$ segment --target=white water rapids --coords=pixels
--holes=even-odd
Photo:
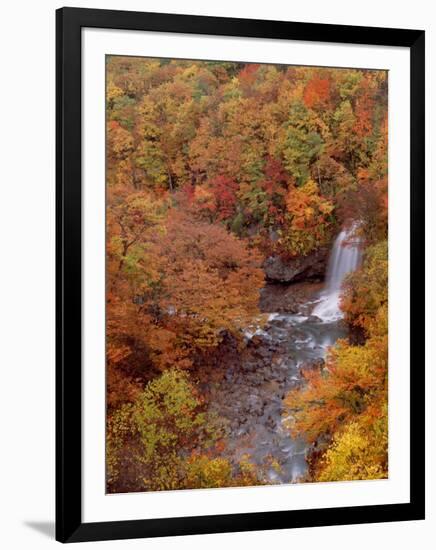
[[[335,240],[329,260],[327,272],[325,288],[321,296],[320,303],[313,309],[313,314],[324,321],[331,321],[339,319],[343,316],[340,307],[340,295],[342,284],[347,274],[356,270],[359,266],[361,260],[360,239],[354,236],[355,226],[352,226],[348,229],[343,229],[339,234]]]

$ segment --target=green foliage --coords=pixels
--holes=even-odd
[[[296,103],[291,106],[282,152],[285,166],[296,181],[300,185],[306,182],[309,177],[311,164],[322,153],[323,145],[323,141],[320,135],[316,132],[315,127],[311,120],[309,112],[302,103]]]
[[[184,455],[197,446],[206,449],[212,445],[220,433],[213,420],[207,416],[203,409],[202,400],[190,381],[186,372],[170,369],[149,383],[133,403],[124,405],[109,418],[107,446],[108,483],[117,493],[132,486],[137,490],[168,490],[180,487],[185,481]],[[130,465],[125,469],[126,459]]]
[[[209,488],[260,484],[254,466],[245,460],[234,466],[227,458],[213,455],[216,444],[223,430],[216,418],[205,412],[203,401],[186,372],[170,369],[148,384],[132,403],[122,405],[109,417],[107,435],[107,479],[110,492],[142,491],[147,490],[167,490],[185,488]]]
[[[242,236],[242,234],[244,223],[244,217],[242,213],[243,212],[238,212],[231,222],[230,225],[231,232],[240,237]]]
[[[388,245],[387,241],[381,241],[378,243],[368,248],[365,252],[365,258],[362,268],[349,276],[346,283],[342,299],[342,308],[345,312],[347,322],[351,325],[364,329],[368,335],[379,327],[381,322],[379,312],[386,309],[388,298]]]

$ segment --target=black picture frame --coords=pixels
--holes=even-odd
[[[57,370],[56,393],[56,540],[63,542],[90,541],[303,527],[397,521],[424,519],[424,302],[424,93],[425,32],[418,30],[380,28],[164,14],[70,8],[61,8],[56,12],[56,135],[57,225],[56,270]],[[410,142],[411,236],[411,319],[410,396],[411,400],[410,439],[410,499],[409,503],[222,515],[89,523],[82,523],[82,414],[81,410],[82,312],[82,267],[81,110],[81,31],[84,27],[263,38],[405,47],[410,49],[411,75],[410,83],[411,129]]]

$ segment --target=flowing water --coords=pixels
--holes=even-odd
[[[350,228],[341,230],[334,243],[329,261],[327,272],[325,289],[320,302],[313,310],[314,315],[326,321],[340,319],[342,315],[339,305],[341,286],[347,274],[356,270],[360,263],[361,257],[360,243],[358,238],[353,236],[354,226]]]
[[[236,461],[248,456],[251,461],[262,468],[269,483],[295,483],[304,476],[307,470],[306,456],[309,450],[303,438],[292,439],[286,426],[288,419],[283,400],[290,390],[301,385],[303,381],[301,367],[311,365],[318,369],[329,347],[339,338],[347,335],[339,307],[339,296],[341,285],[346,275],[358,267],[360,260],[359,243],[351,241],[351,230],[343,230],[335,240],[329,261],[325,287],[322,293],[301,305],[299,314],[271,313],[265,327],[247,334],[247,352],[240,364],[229,366],[223,381],[215,388],[212,398],[213,408],[220,416],[228,419],[227,454]]]

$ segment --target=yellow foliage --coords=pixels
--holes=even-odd
[[[237,465],[233,466],[227,458],[223,457],[213,457],[204,455],[193,455],[186,465],[186,488],[193,488],[235,487],[258,485],[263,483],[258,479],[255,465],[244,459]]]
[[[364,425],[360,422],[352,422],[346,425],[344,429],[335,435],[331,444],[322,458],[316,477],[317,481],[336,481],[382,479],[387,478],[387,416],[383,415],[373,426]]]
[[[117,86],[111,81],[109,81],[107,86],[106,93],[107,100],[110,102],[124,95],[124,93],[122,89]]]
[[[187,469],[186,483],[188,487],[197,488],[204,488],[223,487],[231,485],[232,477],[232,467],[228,460],[220,457],[210,458],[204,455],[202,456],[195,456],[188,462]]]
[[[330,216],[334,209],[334,205],[330,200],[323,198],[319,192],[318,185],[314,181],[309,179],[305,184],[299,187],[294,186],[290,187],[286,200],[287,213],[288,211],[286,229],[281,231],[280,242],[291,255],[305,255],[322,245],[326,244],[330,235],[330,230],[332,226],[332,220]]]
[[[387,269],[386,243],[382,242],[369,249],[362,269],[349,277],[343,305],[349,321],[364,328],[368,337],[364,345],[351,345],[345,340],[341,340],[329,351],[323,371],[310,371],[306,373],[307,384],[299,390],[290,392],[285,401],[293,416],[289,428],[295,435],[303,433],[310,442],[322,440],[320,457],[315,457],[312,464],[312,477],[319,481],[330,481],[386,478],[388,474],[388,411],[387,406],[388,344]]]
[[[316,371],[306,371],[307,384],[300,390],[290,392],[285,400],[286,406],[293,411],[293,419],[290,425],[291,431],[296,435],[303,433],[309,441],[316,441],[321,434],[332,434],[342,426],[344,422],[350,421],[365,410],[373,400],[384,399],[387,386],[387,339],[385,337],[368,340],[364,346],[351,346],[345,341],[340,341],[330,352],[326,361],[326,367],[322,372]]]

